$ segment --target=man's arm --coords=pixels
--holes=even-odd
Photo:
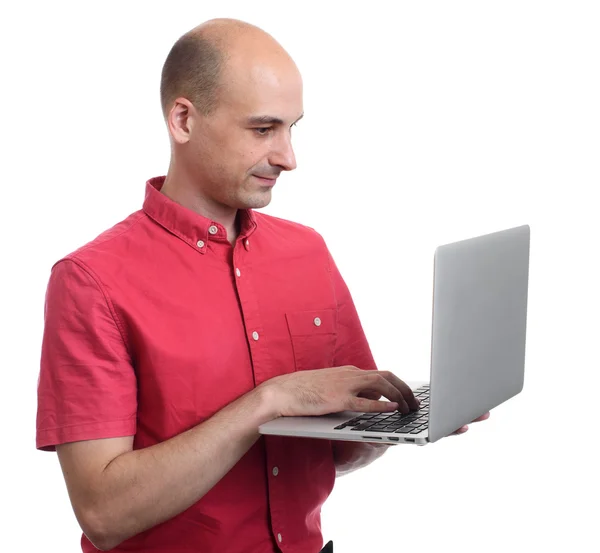
[[[67,443],[56,447],[74,511],[84,533],[96,547],[102,550],[112,549],[124,540],[173,517],[188,508],[203,496],[231,469],[259,438],[258,426],[276,416],[268,406],[274,404],[263,388],[257,388],[227,406],[203,423],[166,441],[144,449],[132,451],[133,437],[114,438]]]
[[[314,416],[346,410],[373,412],[390,412],[411,401],[410,388],[391,373],[363,370],[347,366],[286,374],[267,381],[230,404],[203,423],[169,440],[144,449],[131,451],[132,438],[115,438],[77,442],[56,446],[74,510],[83,530],[95,546],[103,550],[111,549],[126,539],[175,516],[199,500],[232,468],[259,437],[258,425],[281,416]],[[391,401],[374,400],[364,397],[365,393],[388,397]]]
[[[391,444],[377,444],[354,442],[332,441],[336,471],[336,476],[340,477],[370,464],[383,455]]]

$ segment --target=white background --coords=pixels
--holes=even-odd
[[[256,24],[274,36],[295,59],[304,77],[306,116],[294,130],[298,169],[281,177],[265,212],[313,226],[323,234],[352,292],[378,365],[408,380],[428,377],[433,251],[436,245],[526,223],[531,225],[531,264],[525,388],[521,395],[493,411],[491,420],[471,426],[469,433],[425,447],[397,446],[371,466],[339,480],[323,511],[323,537],[334,540],[336,553],[373,551],[470,552],[598,551],[598,392],[599,380],[598,205],[600,126],[600,9],[597,2],[556,1],[330,2],[218,2],[24,2],[2,6],[0,16],[2,75],[1,211],[0,366],[2,551],[79,552],[79,533],[55,454],[35,450],[35,412],[45,288],[52,263],[141,207],[146,179],[167,172],[169,158],[168,139],[159,109],[160,67],[175,39],[195,25],[213,17],[234,17]]]

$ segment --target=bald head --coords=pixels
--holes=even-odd
[[[189,31],[177,40],[168,55],[162,70],[160,93],[163,114],[166,118],[175,100],[179,97],[186,97],[202,115],[208,116],[213,113],[230,88],[256,76],[261,72],[264,79],[265,70],[276,73],[287,72],[294,72],[299,76],[297,68],[291,58],[273,37],[258,27],[236,19],[213,19],[202,24]]]
[[[303,115],[302,80],[295,63],[274,38],[257,27],[238,20],[217,19],[206,22],[185,34],[175,43],[164,64],[161,85],[161,102],[171,142],[171,161],[164,187],[165,193],[185,205],[196,205],[196,211],[209,213],[214,220],[218,212],[232,222],[237,209],[265,207],[271,200],[271,190],[282,171],[291,171],[297,166],[291,140],[292,128]]]

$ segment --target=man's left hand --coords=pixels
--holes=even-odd
[[[453,433],[453,435],[457,435],[462,434],[468,430],[468,425],[464,425]],[[483,415],[479,417],[472,421],[473,422],[477,422],[485,420],[489,418],[490,414],[490,412],[488,412]]]

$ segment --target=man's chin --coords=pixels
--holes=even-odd
[[[241,199],[242,208],[249,209],[258,209],[266,207],[271,201],[272,197],[271,190],[267,190],[260,193],[255,193],[247,197]]]

